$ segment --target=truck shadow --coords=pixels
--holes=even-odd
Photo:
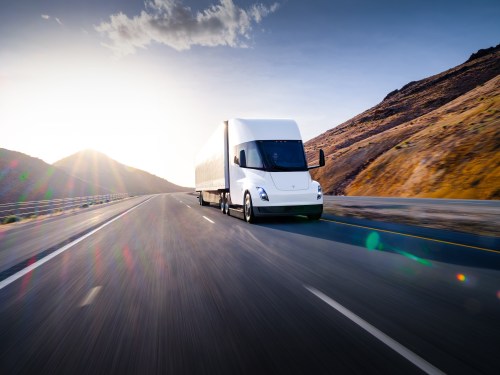
[[[500,252],[492,250],[498,247],[498,238],[469,235],[478,240],[475,248],[460,244],[461,233],[446,232],[445,237],[451,239],[447,241],[428,239],[433,237],[424,238],[426,232],[435,233],[436,230],[428,230],[428,228],[415,228],[422,233],[418,236],[399,233],[389,232],[381,229],[361,227],[344,223],[336,223],[329,221],[310,221],[303,217],[285,217],[281,218],[262,218],[256,225],[276,230],[288,232],[325,240],[344,243],[362,248],[368,251],[381,251],[401,255],[413,260],[423,265],[432,265],[431,261],[435,261],[470,267],[476,267],[500,270]],[[458,239],[453,241],[454,234]]]

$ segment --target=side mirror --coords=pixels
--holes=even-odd
[[[245,150],[240,150],[239,159],[239,163],[240,167],[245,168],[246,168],[246,159]]]
[[[314,169],[325,166],[325,157],[324,152],[321,148],[319,151],[319,165],[316,165],[308,167],[309,171],[311,169]]]

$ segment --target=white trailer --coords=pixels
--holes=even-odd
[[[324,152],[320,150],[319,165],[308,167],[299,129],[294,120],[265,120],[231,119],[221,124],[200,151],[196,159],[195,182],[195,189],[199,194],[199,205],[218,204],[223,213],[242,217],[249,223],[261,216],[305,215],[312,220],[320,219],[323,209],[323,196],[320,184],[311,178],[309,169],[321,167],[325,164]]]

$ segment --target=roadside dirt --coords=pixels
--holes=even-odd
[[[404,202],[399,203],[385,202],[375,203],[364,200],[343,200],[344,197],[325,197],[324,206],[324,212],[338,216],[352,217],[405,224],[477,234],[496,237],[500,237],[500,210],[497,204],[489,206],[482,206],[479,213],[476,206],[469,206],[448,204],[444,205],[432,204],[415,204]]]

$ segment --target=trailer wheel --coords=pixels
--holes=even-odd
[[[254,223],[255,221],[255,217],[253,211],[253,207],[251,198],[250,193],[247,192],[245,195],[244,206],[244,213],[245,221],[249,223]]]
[[[221,193],[220,198],[220,208],[222,213],[225,214],[226,212],[226,195],[225,193]]]
[[[203,200],[202,192],[200,192],[199,199],[199,204],[202,206],[207,206],[209,203]]]

